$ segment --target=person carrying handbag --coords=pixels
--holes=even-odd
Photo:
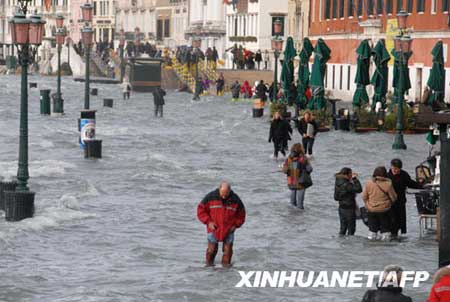
[[[287,174],[287,181],[288,187],[291,191],[291,199],[290,201],[292,205],[302,210],[304,209],[304,203],[305,193],[306,189],[312,186],[312,180],[310,174],[313,169],[305,155],[303,147],[301,144],[297,143],[292,146],[290,154],[286,160],[283,166],[283,172]]]
[[[379,230],[381,234],[381,240],[386,241],[390,241],[391,221],[391,217],[389,212],[393,203],[397,200],[397,195],[394,189],[391,181],[388,177],[387,171],[385,167],[377,167],[374,171],[373,178],[366,183],[362,194],[362,198],[368,211],[368,216],[369,232],[368,239],[373,240],[377,239],[377,234]]]

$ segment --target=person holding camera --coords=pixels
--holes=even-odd
[[[336,174],[335,189],[334,195],[334,199],[339,202],[339,207],[340,229],[339,236],[354,235],[356,230],[356,209],[357,205],[356,200],[356,194],[361,193],[362,191],[362,187],[357,174],[353,172],[349,167],[343,167],[340,172]]]

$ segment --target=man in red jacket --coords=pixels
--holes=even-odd
[[[450,301],[450,265],[439,269],[435,274],[433,278],[433,286],[427,301],[430,302],[446,302]]]
[[[207,226],[207,231],[208,247],[206,253],[206,266],[214,266],[214,260],[218,250],[218,243],[223,241],[223,249],[222,266],[227,267],[231,266],[231,259],[233,251],[234,231],[244,224],[246,214],[244,205],[238,196],[231,189],[231,187],[228,183],[224,182],[220,184],[219,188],[207,194],[198,206],[197,211],[198,219]]]

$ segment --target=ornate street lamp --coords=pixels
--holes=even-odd
[[[26,18],[28,1],[24,0],[18,0],[20,11],[13,16],[9,21],[11,32],[12,44],[16,46],[18,51],[19,62],[21,66],[21,89],[20,112],[20,127],[19,150],[18,168],[17,177],[17,186],[15,191],[5,191],[5,203],[6,219],[10,221],[15,221],[34,216],[34,203],[35,193],[30,191],[28,187],[29,172],[28,167],[28,85],[28,65],[32,62],[39,46],[42,42],[45,21],[39,16],[35,14],[29,18]]]
[[[56,25],[57,27],[55,35],[56,37],[57,50],[58,64],[57,85],[57,89],[55,105],[53,114],[58,116],[64,114],[63,105],[63,101],[61,95],[61,57],[62,45],[64,44],[66,35],[66,31],[64,27],[64,18],[61,14],[56,17]]]
[[[279,56],[283,49],[283,40],[280,36],[282,29],[282,24],[280,20],[276,19],[273,24],[274,32],[275,36],[272,39],[271,43],[272,49],[274,52],[275,61],[274,74],[274,89],[273,91],[275,103],[277,101],[278,87],[278,60]]]
[[[56,18],[56,27],[58,28],[62,28],[64,25],[64,16],[62,15],[57,15]]]
[[[199,94],[200,90],[200,87],[201,83],[199,83],[199,77],[198,68],[200,53],[199,55],[201,44],[201,39],[198,37],[194,37],[192,40],[193,53],[195,65],[195,82],[194,95],[193,100],[199,100],[200,98]]]
[[[120,32],[119,48],[120,62],[120,71],[121,69],[120,76],[120,82],[122,83],[123,81],[125,69],[124,58],[125,37],[125,33],[123,29],[121,29]]]
[[[84,110],[88,110],[90,106],[90,100],[89,91],[90,81],[89,77],[90,61],[90,48],[92,44],[93,30],[89,25],[93,19],[93,10],[94,8],[92,4],[87,2],[80,6],[82,15],[82,20],[85,24],[81,31],[83,45],[85,49],[85,62],[86,66],[85,75],[85,97]]]
[[[395,53],[398,60],[399,76],[397,87],[397,112],[396,131],[394,141],[392,148],[396,150],[406,150],[407,147],[404,141],[403,133],[404,127],[403,121],[404,117],[404,95],[410,87],[406,87],[409,82],[408,61],[412,54],[411,47],[413,39],[407,34],[407,23],[408,13],[402,11],[397,14],[398,27],[401,33],[394,38]]]
[[[90,27],[86,25],[87,26],[84,26],[81,32],[82,37],[82,41],[85,51],[85,61],[86,66],[85,71],[85,97],[84,110],[88,110],[90,106],[90,97],[89,93],[90,81],[90,49],[93,43],[93,29]]]
[[[400,11],[396,16],[398,25],[398,28],[403,31],[403,30],[407,29],[407,19],[409,15],[408,13],[404,11]]]
[[[82,15],[82,21],[84,21],[86,23],[91,23],[93,19],[93,9],[94,9],[93,5],[87,2],[80,6],[81,7]]]

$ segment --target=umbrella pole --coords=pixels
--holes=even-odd
[[[279,51],[276,49],[274,52],[275,61],[274,72],[274,101],[277,102],[278,88],[278,65]]]
[[[404,103],[405,84],[406,80],[404,72],[405,68],[407,68],[406,63],[405,53],[400,50],[400,62],[399,87],[397,106],[398,106],[397,110],[397,114],[396,131],[394,141],[392,148],[395,150],[406,150],[407,147],[404,141],[403,131],[404,127],[403,123],[404,117],[403,105]]]

